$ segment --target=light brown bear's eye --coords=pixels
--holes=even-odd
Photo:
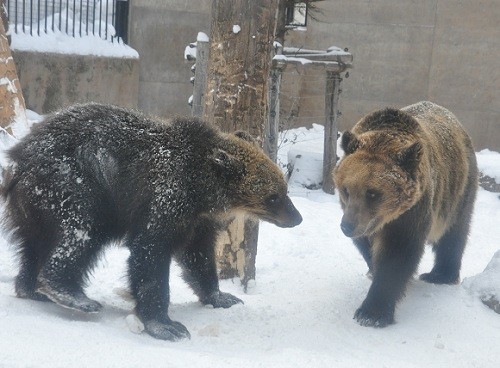
[[[349,198],[349,191],[347,187],[344,187],[342,191],[344,196],[346,197],[344,198]]]
[[[366,199],[369,201],[374,201],[380,198],[381,194],[379,191],[371,189],[368,189],[366,192]]]

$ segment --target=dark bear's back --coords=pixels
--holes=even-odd
[[[183,221],[202,207],[211,205],[199,198],[211,198],[217,194],[216,189],[199,185],[209,176],[213,175],[206,161],[209,152],[213,149],[217,136],[216,131],[209,125],[200,121],[178,119],[164,122],[151,119],[138,112],[115,107],[96,104],[78,105],[48,117],[38,125],[8,153],[14,165],[3,195],[10,195],[10,205],[14,218],[19,207],[32,212],[30,218],[54,218],[57,223],[68,217],[68,211],[87,212],[89,218],[95,218],[112,238],[122,236],[125,230],[133,229],[136,219],[145,219],[150,211],[168,211],[182,217],[179,221]],[[182,211],[171,207],[182,203]],[[205,195],[206,191],[212,192],[212,197]]]

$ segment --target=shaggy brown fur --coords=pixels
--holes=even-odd
[[[454,115],[444,108],[430,102],[421,102],[399,110],[390,108],[374,112],[360,120],[350,132],[345,132],[342,137],[342,146],[346,154],[334,171],[333,176],[340,195],[341,206],[344,212],[341,227],[346,236],[351,237],[365,259],[373,275],[373,283],[364,302],[355,314],[355,319],[362,325],[382,327],[393,322],[396,302],[402,297],[407,283],[416,270],[426,242],[432,243],[435,254],[435,265],[430,273],[422,275],[421,279],[434,283],[457,283],[476,193],[478,172],[474,150],[469,137]]]

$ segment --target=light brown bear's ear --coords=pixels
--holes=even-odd
[[[235,136],[248,142],[253,144],[255,146],[261,148],[261,142],[259,139],[255,138],[247,132],[240,130],[238,130],[233,133]]]
[[[356,151],[356,150],[359,146],[359,141],[353,133],[349,131],[345,131],[342,135],[341,142],[341,146],[343,150],[346,155],[351,154]]]
[[[244,163],[234,156],[221,149],[215,149],[212,154],[209,158],[213,166],[217,173],[222,175],[230,179],[239,179],[244,176],[246,172]]]
[[[420,142],[415,142],[410,146],[406,148],[399,153],[396,158],[398,165],[406,171],[413,176],[415,173],[421,158],[423,152],[423,148]]]

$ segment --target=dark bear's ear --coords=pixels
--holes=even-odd
[[[400,167],[401,167],[406,171],[412,175],[414,174],[417,168],[421,158],[423,152],[423,148],[420,142],[415,142],[410,146],[401,151],[397,156],[396,160]]]
[[[351,154],[356,151],[356,150],[359,146],[359,141],[353,133],[349,131],[345,131],[342,135],[341,142],[341,146],[343,150],[346,155]]]
[[[228,178],[234,179],[238,179],[245,175],[246,170],[245,169],[244,163],[234,156],[221,149],[215,149],[210,157],[211,162],[218,173],[223,175]]]
[[[240,130],[238,130],[233,133],[235,136],[248,142],[260,148],[261,146],[261,142],[259,139],[255,138],[247,132]]]

